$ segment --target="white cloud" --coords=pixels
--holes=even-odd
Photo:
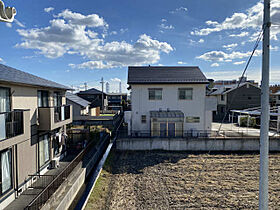
[[[14,22],[20,27],[25,28],[26,26],[18,20],[16,19],[14,19]]]
[[[240,65],[245,63],[247,61],[238,61],[240,62],[235,62],[232,64],[236,65]]]
[[[125,28],[121,28],[120,31],[121,34],[128,32],[128,28],[123,29]]]
[[[196,57],[196,58],[201,59],[206,61],[215,62],[227,62],[228,60],[230,61],[234,59],[240,59],[248,57],[252,54],[251,53],[250,51],[244,53],[242,52],[234,51],[230,53],[226,53],[222,51],[211,51],[206,53],[205,53],[202,55]],[[261,50],[256,50],[254,56],[257,56],[261,55]]]
[[[4,61],[1,57],[0,59],[0,63],[3,63]]]
[[[19,34],[22,38],[22,42],[17,44],[16,47],[35,50],[49,58],[57,58],[62,56],[65,54],[71,54],[80,55],[80,57],[87,60],[79,64],[69,64],[73,68],[80,68],[99,69],[121,67],[131,65],[144,65],[157,63],[160,59],[160,54],[172,52],[174,50],[170,44],[156,40],[145,34],[140,35],[137,41],[133,43],[128,43],[125,41],[119,41],[105,42],[99,33],[95,31],[95,28],[106,27],[106,22],[100,17],[94,14],[86,16],[78,13],[74,13],[68,10],[65,10],[57,16],[62,18],[51,20],[49,26],[43,28],[21,29],[17,30]]]
[[[191,45],[193,45],[199,43],[204,43],[205,40],[204,39],[200,39],[197,41],[190,39],[189,40]]]
[[[117,31],[113,31],[109,33],[111,34],[109,35],[117,35]]]
[[[226,48],[227,50],[231,50],[239,45],[236,43],[232,43],[234,44],[223,45],[223,48]]]
[[[209,27],[195,30],[190,33],[193,35],[201,35],[199,36],[208,35],[214,32],[219,32],[224,30],[243,29],[249,28],[256,29],[256,30],[261,28],[263,20],[263,5],[262,1],[259,1],[259,2],[250,8],[245,11],[247,12],[241,13],[235,13],[231,16],[230,17],[226,17],[222,22],[218,23],[215,21],[206,21],[207,26],[208,25],[212,25],[214,27]],[[271,22],[280,22],[280,1],[278,0],[271,0]],[[271,38],[277,41],[277,37],[280,33],[280,27],[272,27],[271,30]],[[247,34],[242,34],[245,35]]]
[[[181,12],[186,12],[189,10],[185,7],[178,7],[180,8],[176,8],[176,9],[169,12],[172,14],[173,14]]]
[[[6,25],[8,28],[12,28],[12,24],[10,23],[6,23]]]
[[[234,78],[239,78],[242,74],[242,70],[238,71],[226,70],[226,69],[222,71],[215,71],[205,72],[205,74],[207,78],[211,78],[215,80],[231,80]],[[248,79],[253,80],[254,80],[260,83],[261,79],[261,71],[258,69],[250,69],[247,73],[247,75]],[[274,69],[272,68],[270,72],[270,83],[273,84],[279,84],[280,73],[279,69]]]
[[[186,64],[188,63],[182,61],[178,61],[177,64],[181,65]]]
[[[162,22],[159,26],[161,29],[170,30],[174,29],[174,26],[170,25],[167,25],[163,23]]]
[[[48,13],[49,13],[55,9],[52,7],[47,7],[49,8],[44,8],[44,11]]]
[[[161,22],[166,22],[168,20],[165,19],[161,19]]]
[[[217,63],[213,63],[212,65],[211,63],[211,67],[216,67],[221,66]]]
[[[238,34],[231,34],[228,36],[233,37],[244,37],[249,35],[249,32],[242,32]]]
[[[117,78],[116,78],[109,79],[113,82],[121,82],[121,79]]]
[[[91,14],[86,16],[79,13],[73,12],[67,9],[57,15],[56,17],[63,18],[69,22],[70,24],[79,26],[96,27],[108,27],[108,25],[103,18],[96,14]]]
[[[200,43],[204,43],[204,39],[201,39],[197,42]]]

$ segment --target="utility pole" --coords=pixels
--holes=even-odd
[[[104,81],[102,76],[100,84],[101,82],[102,85],[102,104],[101,109],[102,107],[102,113],[104,110],[104,93],[103,95],[104,89]]]
[[[122,93],[121,81],[119,84],[119,93]]]
[[[261,94],[261,117],[260,140],[260,162],[259,185],[259,210],[268,210],[268,178],[269,156],[268,158],[269,150],[269,138],[268,134],[269,130],[269,63],[270,55],[269,57],[270,34],[270,0],[264,0],[264,5],[263,28],[263,48],[262,67],[262,71]]]

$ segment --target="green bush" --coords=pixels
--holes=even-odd
[[[249,117],[249,124],[248,126],[251,127],[255,127],[256,125],[256,119],[255,117],[248,116],[244,116],[240,116],[240,126],[243,127],[247,127],[248,120],[248,117]]]

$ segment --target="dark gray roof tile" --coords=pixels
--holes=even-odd
[[[187,84],[200,83],[205,84],[209,83],[209,82],[205,76],[197,66],[176,66],[172,67],[172,66],[168,67],[158,66],[144,66],[146,67],[138,66],[131,66],[129,67],[128,68],[128,84],[159,84],[157,83],[171,84],[175,83],[180,84]]]
[[[16,69],[2,64],[0,64],[0,81],[16,83],[44,87],[56,88],[59,89],[70,90],[72,89],[68,87],[49,80],[45,79],[42,78]]]
[[[76,103],[77,104],[83,107],[88,107],[86,106],[90,105],[90,102],[89,102],[82,98],[76,95],[69,92],[66,92],[66,99]]]

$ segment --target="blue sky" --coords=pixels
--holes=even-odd
[[[148,0],[135,1],[123,0],[108,0],[98,1],[82,0],[78,1],[70,0],[46,0],[42,1],[34,0],[16,0],[12,1],[4,0],[5,6],[14,6],[17,10],[16,21],[11,24],[0,23],[0,30],[1,37],[0,42],[1,49],[0,56],[0,62],[13,67],[77,88],[82,88],[85,81],[89,87],[100,88],[100,81],[101,77],[110,83],[110,91],[117,91],[120,80],[125,91],[128,65],[166,65],[170,66],[185,65],[198,65],[208,78],[219,79],[235,79],[241,75],[262,23],[262,2],[255,0],[237,0],[233,1],[223,0]],[[271,83],[280,83],[279,41],[280,37],[280,2],[276,0],[271,1],[272,9],[271,14],[273,23],[271,35]],[[261,57],[261,44],[248,70],[247,76],[251,79],[260,80]]]

